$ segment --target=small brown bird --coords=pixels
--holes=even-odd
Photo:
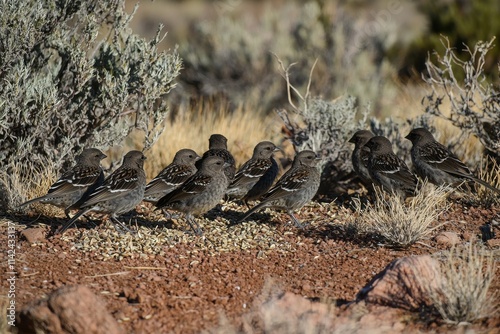
[[[215,156],[208,156],[203,160],[199,170],[180,186],[160,199],[155,205],[160,209],[164,208],[176,210],[185,214],[188,223],[195,234],[200,235],[203,233],[193,216],[198,216],[208,211],[217,205],[223,197],[228,186],[228,179],[224,173],[229,164],[225,162],[223,157]]]
[[[183,183],[191,176],[195,174],[197,170],[195,166],[195,162],[200,159],[200,156],[194,151],[190,149],[182,149],[176,153],[172,162],[166,167],[153,179],[147,184],[143,200],[147,202],[156,203],[159,199],[172,191]]]
[[[499,194],[500,190],[481,180],[475,177],[467,166],[454,154],[443,145],[436,141],[431,133],[426,128],[415,128],[405,138],[409,139],[412,143],[411,156],[414,168],[417,175],[423,179],[428,179],[432,184],[439,185],[447,184],[451,185],[460,183],[466,180],[474,181]]]
[[[372,185],[372,180],[368,168],[368,163],[370,152],[369,148],[365,147],[365,145],[374,135],[373,133],[367,130],[360,130],[356,132],[348,142],[356,144],[352,154],[352,162],[353,168],[356,173],[360,178],[363,183],[367,189],[371,189]]]
[[[49,189],[46,195],[27,201],[20,205],[19,208],[35,202],[40,202],[44,204],[50,204],[64,209],[65,213],[68,218],[70,210],[78,208],[77,202],[81,199],[87,198],[90,193],[104,181],[104,174],[99,161],[107,157],[100,150],[93,148],[88,149],[84,149],[82,153],[76,157],[76,165],[63,174]]]
[[[246,205],[247,201],[257,200],[270,189],[278,174],[279,168],[277,163],[273,157],[273,153],[279,150],[272,142],[264,141],[256,145],[253,152],[252,158],[243,164],[236,174],[226,193],[228,195],[237,199],[241,199]]]
[[[319,188],[320,180],[320,173],[316,165],[320,159],[313,151],[305,150],[298,153],[295,158],[290,169],[279,179],[275,186],[270,189],[268,193],[264,195],[261,202],[251,209],[247,211],[241,219],[236,223],[239,223],[247,219],[251,214],[264,208],[272,208],[286,211],[294,223],[296,227],[303,228],[301,222],[294,216],[293,212],[301,208],[313,198]]]
[[[196,162],[197,169],[200,169],[203,160],[209,156],[218,156],[223,158],[228,165],[224,170],[224,174],[225,174],[228,180],[228,184],[232,182],[236,172],[235,160],[231,153],[227,150],[227,138],[220,134],[212,134],[209,139],[209,150],[204,153],[201,159]]]
[[[102,213],[110,214],[110,218],[117,230],[130,231],[126,226],[116,218],[120,215],[126,213],[132,210],[142,201],[146,184],[146,177],[143,168],[145,157],[141,151],[130,151],[124,157],[122,165],[105,180],[103,184],[94,190],[89,196],[87,200],[80,205],[81,210],[55,233],[62,233],[66,230],[81,216],[92,211]]]
[[[388,139],[382,136],[374,136],[364,145],[370,149],[370,153],[368,163],[368,168],[371,178],[375,184],[382,187],[386,192],[395,193],[403,197],[414,196],[417,189],[418,180],[410,171],[405,162],[401,159],[393,152],[391,143]]]

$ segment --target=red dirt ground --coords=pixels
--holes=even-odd
[[[271,281],[283,290],[307,297],[341,304],[355,299],[356,293],[377,273],[393,260],[404,256],[436,253],[444,248],[431,239],[404,250],[396,250],[377,245],[376,240],[359,240],[348,233],[339,220],[325,215],[321,206],[304,209],[298,216],[307,222],[317,210],[320,216],[303,231],[285,223],[276,223],[279,219],[286,221],[286,215],[271,216],[272,223],[260,224],[282,238],[275,248],[258,246],[241,249],[220,250],[215,246],[199,247],[205,243],[189,235],[186,242],[175,242],[163,246],[163,251],[157,254],[136,254],[118,259],[103,257],[104,250],[82,251],[76,242],[65,240],[85,230],[80,223],[79,228],[72,228],[63,236],[50,236],[32,244],[22,238],[18,239],[16,261],[17,272],[16,291],[17,311],[61,286],[80,284],[87,286],[106,303],[113,317],[119,321],[127,333],[197,333],[218,327],[222,315],[237,327],[241,322],[241,317],[255,307],[254,299],[261,294],[266,283]],[[480,226],[499,217],[500,207],[488,209],[472,208],[465,209],[456,203],[447,213],[441,216],[440,222],[448,222],[438,231],[454,231],[464,239],[480,234]],[[426,332],[445,332],[453,327],[434,322],[424,323],[415,314],[405,330],[416,329]],[[500,323],[499,317],[467,326],[480,332],[491,330]],[[18,216],[1,218],[3,231],[8,220],[24,225],[35,217]],[[49,226],[41,224],[45,231],[53,230],[64,220],[42,217],[35,223],[52,221]],[[499,291],[500,283],[497,265],[497,275],[491,291]],[[6,268],[6,252],[1,252],[2,273]],[[6,245],[7,233],[0,233],[0,244]],[[7,287],[6,279],[1,279],[2,295]],[[108,226],[98,226],[97,231],[112,229]],[[257,223],[249,222],[244,224],[248,229]],[[207,232],[211,228],[205,224],[204,228]],[[500,246],[493,246],[496,252]],[[260,236],[258,229],[255,239]],[[25,226],[19,225],[21,231]]]

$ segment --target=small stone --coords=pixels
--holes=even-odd
[[[423,305],[429,306],[433,303],[428,292],[440,285],[441,278],[439,268],[439,262],[428,255],[422,256],[412,256],[399,259],[393,261],[381,272],[374,277],[366,286],[359,291],[356,297],[357,302],[364,301],[369,304],[373,304],[393,307],[411,310],[417,310]]]
[[[486,241],[487,246],[490,247],[500,247],[500,239],[490,239]]]
[[[435,240],[439,245],[448,246],[452,246],[456,245],[461,242],[460,238],[458,234],[454,232],[445,232],[447,231],[439,233],[435,238]]]
[[[34,303],[23,308],[18,315],[19,332],[24,333],[81,333],[94,334],[105,333],[114,334],[123,333],[123,330],[114,318],[107,310],[105,303],[95,295],[87,287],[79,285],[80,286],[65,286],[52,292],[46,299],[39,300]]]
[[[475,237],[474,234],[470,233],[469,231],[465,231],[464,233],[463,231],[462,238],[466,241],[470,241],[471,239],[471,238]]]
[[[34,243],[38,241],[45,240],[45,236],[44,229],[40,228],[29,228],[22,231],[21,230],[20,236],[27,240],[30,244]]]

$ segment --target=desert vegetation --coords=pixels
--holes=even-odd
[[[496,188],[500,188],[500,110],[498,26],[492,16],[500,14],[498,2],[396,1],[211,1],[160,1],[137,4],[125,0],[47,1],[0,2],[0,143],[0,211],[1,241],[7,245],[7,227],[15,226],[17,251],[16,321],[30,325],[31,305],[60,287],[83,284],[103,299],[119,332],[310,333],[363,331],[370,313],[381,329],[435,331],[456,330],[458,323],[479,331],[499,326],[499,195],[475,182],[438,187],[419,179],[419,192],[406,199],[378,188],[366,189],[352,169],[350,137],[360,128],[390,139],[394,153],[411,167],[410,141],[404,138],[413,128],[424,127],[471,169],[474,175]],[[286,215],[271,209],[254,214],[246,223],[234,224],[248,209],[242,203],[226,198],[198,220],[205,234],[196,236],[186,233],[184,216],[166,216],[149,203],[140,203],[132,214],[121,217],[135,233],[119,234],[97,213],[60,236],[52,233],[67,220],[60,208],[39,203],[19,210],[20,203],[45,194],[85,147],[96,147],[107,154],[103,167],[107,176],[117,169],[126,151],[139,149],[147,158],[144,167],[148,182],[171,162],[176,151],[188,147],[200,154],[207,150],[208,138],[216,132],[224,135],[238,167],[250,158],[255,144],[266,139],[283,149],[275,154],[282,176],[298,151],[311,150],[320,155],[321,182],[315,198],[296,213],[306,228],[295,228]],[[425,295],[413,308],[403,308],[398,304],[373,302],[374,296],[360,297],[394,262],[428,254],[434,262],[427,264],[437,279],[402,270],[400,279]],[[0,299],[1,331],[24,332],[4,322],[7,284],[3,279]],[[60,326],[71,326],[60,314]],[[7,267],[5,251],[2,266]]]

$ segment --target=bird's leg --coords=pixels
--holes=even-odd
[[[163,208],[162,207],[162,211],[165,216],[165,217],[167,220],[172,219],[178,219],[179,217],[179,215],[178,214],[174,214],[170,213],[167,209]]]
[[[307,224],[302,224],[293,214],[293,212],[289,211],[288,214],[291,218],[294,224],[297,228],[304,229],[305,226],[307,226]]]
[[[193,230],[194,234],[199,236],[203,235],[203,231],[201,229],[195,219],[191,214],[187,214],[189,215],[186,215],[186,219],[192,230]]]
[[[93,220],[88,216],[87,215],[83,215],[84,218],[86,218],[88,223],[94,228],[98,227],[97,226],[97,224],[95,224]]]
[[[110,216],[110,218],[116,230],[121,234],[122,234],[125,232],[133,233],[133,231],[131,230],[121,222],[115,217],[114,216]]]

